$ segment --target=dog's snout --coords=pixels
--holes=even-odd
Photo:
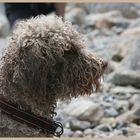
[[[106,62],[105,60],[102,65],[102,68],[105,69],[107,68],[108,64],[107,60]]]

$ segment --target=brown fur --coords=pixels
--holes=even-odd
[[[0,94],[13,101],[18,103],[23,109],[30,109],[35,114],[49,118],[53,117],[53,113],[56,103],[58,99],[64,100],[81,95],[89,95],[95,91],[93,90],[98,90],[100,84],[99,80],[103,73],[105,68],[105,62],[101,59],[92,54],[87,54],[85,51],[85,43],[81,36],[68,21],[64,22],[60,18],[56,17],[50,19],[44,16],[39,17],[30,19],[26,21],[22,21],[18,23],[16,28],[13,33],[8,47],[1,60],[0,79],[0,86],[1,90]]]

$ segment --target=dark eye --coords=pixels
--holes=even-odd
[[[102,63],[102,68],[105,69],[106,69],[106,68],[108,64],[108,62],[104,61]]]
[[[67,59],[74,58],[78,56],[78,55],[77,51],[71,50],[67,51],[65,51],[63,57]]]

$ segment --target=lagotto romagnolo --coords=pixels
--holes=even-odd
[[[98,57],[94,54],[89,54],[85,51],[86,44],[81,34],[77,32],[70,22],[64,21],[60,18],[55,16],[50,18],[42,15],[38,17],[18,22],[13,32],[9,41],[9,46],[5,51],[1,59],[0,64],[0,95],[9,101],[18,104],[19,107],[24,110],[30,110],[34,114],[39,116],[48,118],[52,118],[56,104],[58,99],[65,100],[84,95],[90,95],[95,91],[99,89],[100,83],[100,79],[102,76],[107,65],[105,61]],[[40,129],[33,128],[23,123],[17,121],[0,112],[0,137],[7,136],[23,136],[21,137],[30,136],[34,137],[41,136],[52,136],[47,133],[40,132]]]

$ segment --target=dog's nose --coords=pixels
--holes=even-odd
[[[108,64],[107,60],[106,62],[105,60],[102,65],[102,68],[105,69],[107,68]]]

